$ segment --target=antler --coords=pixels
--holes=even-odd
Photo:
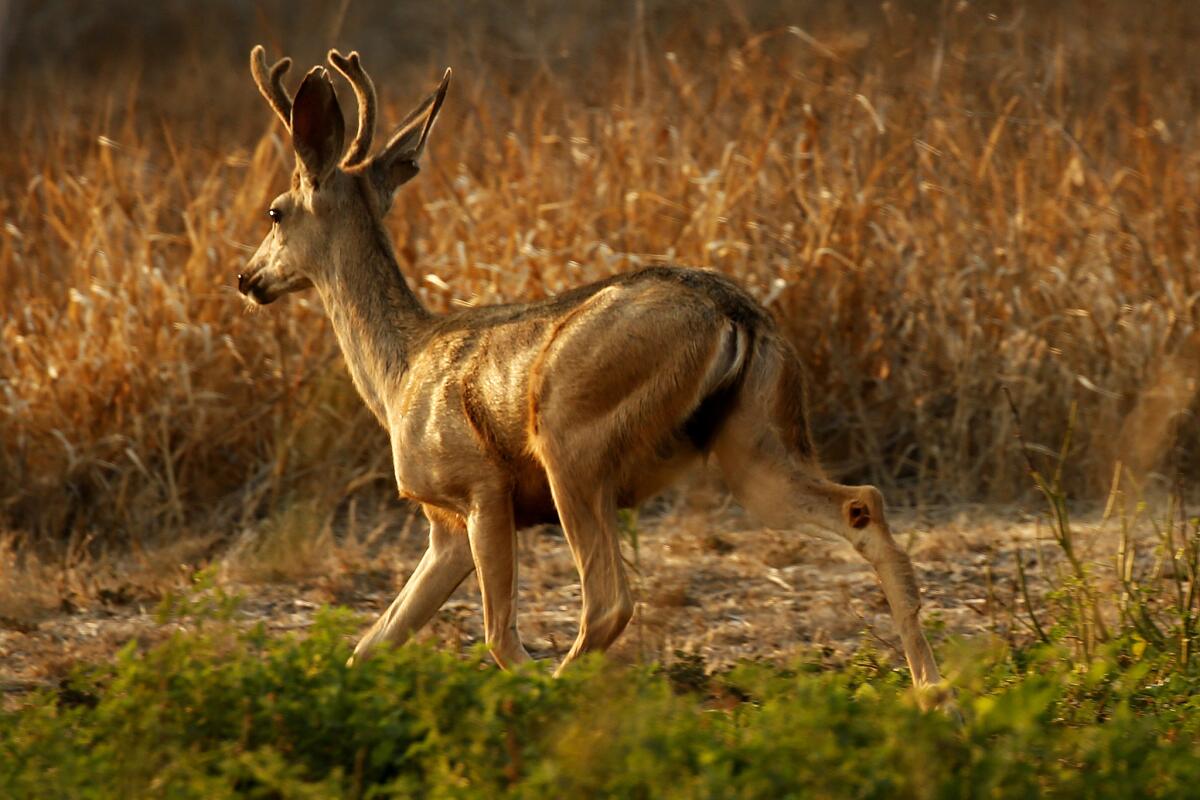
[[[372,145],[376,123],[376,95],[373,82],[361,64],[358,52],[354,51],[347,57],[343,56],[335,49],[331,49],[328,54],[329,61],[351,85],[355,91],[358,108],[358,128],[356,136],[342,162],[343,167],[355,166],[368,158]]]
[[[291,58],[284,57],[268,68],[265,56],[265,50],[262,45],[257,45],[251,50],[250,61],[251,71],[259,90],[277,114],[287,129],[291,130],[291,120],[292,100],[283,86],[282,79],[291,66]]]

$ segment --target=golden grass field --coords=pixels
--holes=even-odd
[[[1031,496],[1027,457],[1045,469],[1071,431],[1061,480],[1080,502],[1103,502],[1118,475],[1124,492],[1190,489],[1200,473],[1194,415],[1200,360],[1197,307],[1200,69],[1200,21],[1187,3],[1083,2],[815,2],[455,3],[427,9],[360,0],[264,3],[168,3],[151,13],[138,3],[6,3],[0,131],[0,616],[8,629],[52,630],[55,613],[132,614],[209,563],[229,582],[307,586],[316,600],[381,607],[420,549],[421,527],[394,497],[387,440],[355,394],[315,294],[252,312],[235,290],[234,275],[267,229],[266,205],[288,182],[291,147],[247,74],[251,44],[294,57],[293,82],[331,46],[360,49],[381,93],[383,126],[395,123],[450,64],[456,75],[421,176],[402,192],[389,222],[407,278],[433,309],[541,296],[638,266],[671,262],[715,269],[740,279],[784,324],[810,367],[814,431],[833,475],[880,485],[914,531],[913,555],[966,569],[970,579],[940,587],[937,570],[921,567],[957,629],[988,618],[964,605],[989,596],[979,582],[1011,543],[991,517],[1018,522]],[[690,644],[714,613],[692,576],[728,568],[729,606],[766,606],[780,614],[778,631],[793,630],[811,605],[755,600],[755,575],[782,592],[802,580],[817,589],[849,559],[756,529],[703,483],[700,501],[674,494],[645,513],[641,590],[665,618],[652,652]],[[565,647],[575,612],[569,554],[544,531],[523,544],[529,606],[559,609],[530,647]],[[842,641],[865,625],[857,616],[803,634],[811,641]],[[846,580],[861,602],[878,602],[868,572],[855,566]],[[643,611],[624,648],[658,636]],[[733,621],[758,643],[769,620]],[[721,640],[714,649],[740,656],[736,642]]]

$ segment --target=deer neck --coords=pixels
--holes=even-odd
[[[394,256],[390,242],[380,223],[373,223],[371,235],[356,237],[333,254],[334,268],[329,278],[316,284],[355,385],[366,404],[383,426],[387,427],[387,399],[393,395],[407,371],[416,335],[433,317],[409,287]]]

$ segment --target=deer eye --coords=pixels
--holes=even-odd
[[[278,224],[282,220],[283,214],[281,210],[277,208],[272,207],[267,212],[269,216],[273,223]]]

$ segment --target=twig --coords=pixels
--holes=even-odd
[[[1016,560],[1019,584],[1026,609],[1034,630],[1040,639],[1045,643],[1049,643],[1049,639],[1036,616],[1032,602],[1029,595],[1028,584],[1024,568],[1022,550],[1018,547],[1016,551]]]

